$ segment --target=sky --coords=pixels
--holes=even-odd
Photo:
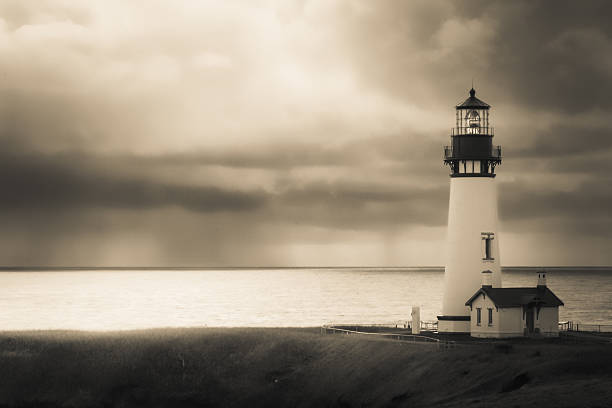
[[[605,1],[358,1],[354,0],[134,1],[3,0],[0,6],[0,265],[99,266],[376,266],[444,265],[450,178],[441,158],[454,122],[454,106],[466,98],[473,81],[477,96],[491,105],[496,144],[502,145],[504,160],[498,171],[501,265],[612,265],[612,36],[612,3]]]

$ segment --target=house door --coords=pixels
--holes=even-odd
[[[529,335],[530,333],[531,335],[534,331],[534,308],[532,307],[528,307],[526,313],[526,323]]]

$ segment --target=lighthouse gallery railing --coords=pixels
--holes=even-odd
[[[456,136],[471,135],[494,136],[494,127],[486,127],[482,126],[476,127],[471,127],[457,126],[451,129],[451,137]]]

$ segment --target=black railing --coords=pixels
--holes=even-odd
[[[463,159],[471,159],[470,155],[460,152],[455,152],[452,146],[444,146],[444,160]],[[488,156],[486,157],[487,159],[500,160],[502,157],[501,146],[492,146]],[[481,159],[480,154],[479,157],[474,157],[474,159]]]
[[[451,129],[451,136],[468,135],[481,135],[494,136],[494,127],[456,127]]]
[[[578,322],[568,321],[563,322],[559,322],[558,325],[560,331],[588,332],[597,332],[612,333],[612,325],[608,324],[597,324],[593,323],[589,324],[585,324]]]

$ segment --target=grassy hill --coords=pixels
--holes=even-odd
[[[158,329],[128,332],[100,333],[55,331],[25,332],[0,332],[0,407],[116,407],[301,406],[360,407],[364,406],[449,407],[538,407],[609,406],[612,402],[612,345],[556,340],[518,341],[511,343],[476,344],[439,352],[435,345],[402,343],[390,340],[341,335],[320,335],[318,329],[223,329],[195,328],[191,329]]]

